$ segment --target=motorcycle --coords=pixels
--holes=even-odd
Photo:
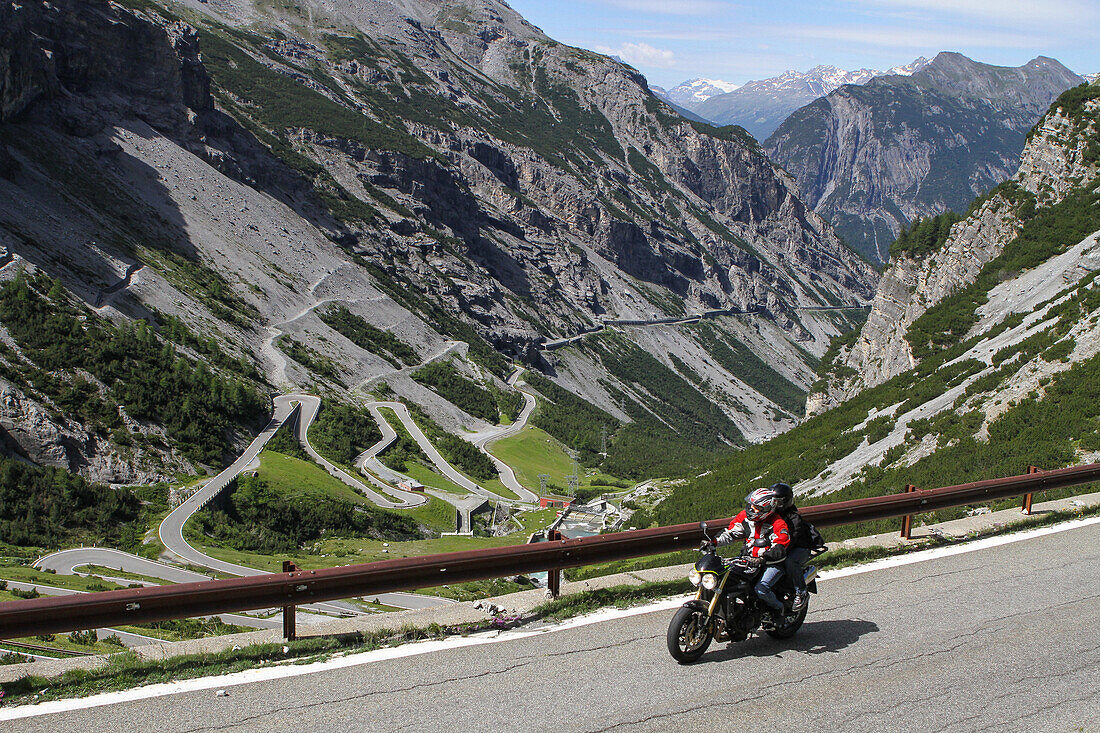
[[[700,549],[701,556],[689,573],[689,579],[698,589],[695,598],[687,601],[673,616],[667,632],[668,649],[673,658],[682,664],[694,662],[706,651],[712,641],[741,641],[761,627],[770,636],[777,639],[791,638],[803,624],[809,608],[808,601],[796,614],[790,611],[795,592],[792,584],[786,576],[782,577],[773,590],[786,609],[782,621],[764,625],[764,614],[770,610],[755,594],[755,586],[765,567],[752,567],[745,556],[726,559],[719,556],[714,542],[707,533],[706,522],[700,522],[706,541]],[[817,594],[816,578],[818,571],[813,565],[805,569],[806,588],[809,592]]]

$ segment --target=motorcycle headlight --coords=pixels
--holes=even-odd
[[[703,587],[708,590],[714,590],[718,584],[718,578],[716,574],[712,573],[707,573],[702,576],[701,582]]]
[[[701,574],[697,569],[693,568],[689,571],[688,577],[690,581],[693,585],[698,586],[701,580]]]

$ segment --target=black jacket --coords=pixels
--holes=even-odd
[[[796,507],[790,508],[780,514],[787,524],[790,538],[790,548],[800,547],[812,549],[815,545],[814,540],[811,535],[809,524],[804,520]]]

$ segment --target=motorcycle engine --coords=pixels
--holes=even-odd
[[[734,602],[727,617],[726,625],[730,641],[742,641],[755,629],[760,625],[761,619],[759,610],[754,607],[749,607],[740,602]]]

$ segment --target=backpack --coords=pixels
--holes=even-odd
[[[791,547],[803,547],[811,550],[826,546],[824,540],[814,525],[806,521],[799,512],[797,508],[793,506],[781,515],[786,522],[791,531]]]

